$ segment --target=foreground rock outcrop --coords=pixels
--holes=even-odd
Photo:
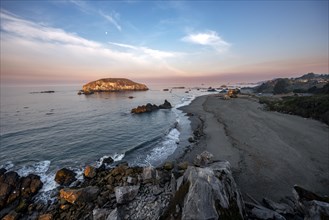
[[[0,218],[9,219],[17,219],[21,214],[26,212],[33,204],[33,198],[43,186],[39,176],[32,174],[28,174],[30,175],[24,177],[20,177],[16,172],[10,171],[8,172],[4,169],[0,169]]]
[[[160,109],[171,109],[172,107],[171,103],[166,100],[165,99],[164,103],[158,106],[154,104],[148,103],[146,105],[138,106],[137,108],[133,108],[131,111],[131,113],[135,113],[136,114],[152,112],[152,111]]]
[[[251,198],[252,202],[244,201],[233,177],[229,162],[225,161],[213,161],[211,152],[203,152],[194,159],[194,165],[186,161],[177,164],[168,161],[160,167],[130,167],[125,161],[111,168],[86,166],[84,180],[74,182],[74,187],[58,187],[53,203],[41,203],[32,199],[42,186],[39,176],[31,174],[29,176],[20,178],[16,173],[0,169],[0,199],[1,203],[0,212],[0,218],[5,219],[83,219],[97,220],[130,219],[143,219],[147,220],[160,219],[166,220],[172,219],[195,220],[220,219],[329,219],[329,198],[319,196],[296,185],[293,190],[295,197],[286,198],[278,203],[265,198],[261,203]]]
[[[95,92],[106,92],[125,91],[145,91],[149,89],[146,85],[134,82],[128,79],[120,78],[103,78],[105,79],[101,79],[85,84],[82,89],[78,94],[91,94]]]

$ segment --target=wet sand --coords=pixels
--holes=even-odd
[[[223,100],[217,95],[197,97],[189,106],[182,107],[182,111],[195,114],[190,117],[193,131],[201,127],[204,134],[189,153],[184,156],[183,160],[192,160],[196,154],[206,150],[213,154],[215,160],[227,160],[231,163],[236,181],[244,195],[248,194],[260,201],[264,197],[277,201],[286,196],[292,196],[292,188],[296,184],[321,195],[329,195],[329,127],[325,124],[315,120],[302,118],[302,117],[263,110],[263,106],[259,104],[257,100],[246,96],[241,96],[235,99]]]

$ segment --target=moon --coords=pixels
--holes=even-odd
[[[106,36],[108,33],[109,32],[105,32]]]

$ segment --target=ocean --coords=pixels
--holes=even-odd
[[[76,95],[81,86],[67,86],[1,87],[0,138],[0,168],[17,171],[19,175],[24,176],[33,173],[40,175],[44,185],[41,191],[45,193],[57,187],[54,178],[56,171],[64,167],[72,169],[78,173],[78,178],[82,178],[83,169],[87,165],[99,166],[102,158],[110,156],[116,161],[126,161],[132,166],[143,166],[148,165],[157,166],[162,163],[178,149],[186,147],[188,143],[187,139],[192,135],[189,119],[178,108],[189,103],[197,96],[208,94],[206,90],[188,89],[172,89],[172,86],[158,85],[148,85],[151,90],[134,92],[98,93],[90,95]],[[149,103],[159,105],[163,103],[166,98],[172,105],[173,109],[163,109],[148,113],[136,115],[129,112],[132,108]],[[56,93],[38,93],[46,90],[52,90]],[[170,91],[163,91],[166,87]],[[129,96],[135,97],[131,100]]]

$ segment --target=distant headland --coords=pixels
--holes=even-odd
[[[91,94],[95,92],[107,92],[128,91],[145,91],[149,89],[146,85],[134,82],[128,79],[122,78],[103,78],[105,79],[101,79],[94,81],[90,82],[84,85],[83,86],[82,90],[80,90],[78,94]]]

